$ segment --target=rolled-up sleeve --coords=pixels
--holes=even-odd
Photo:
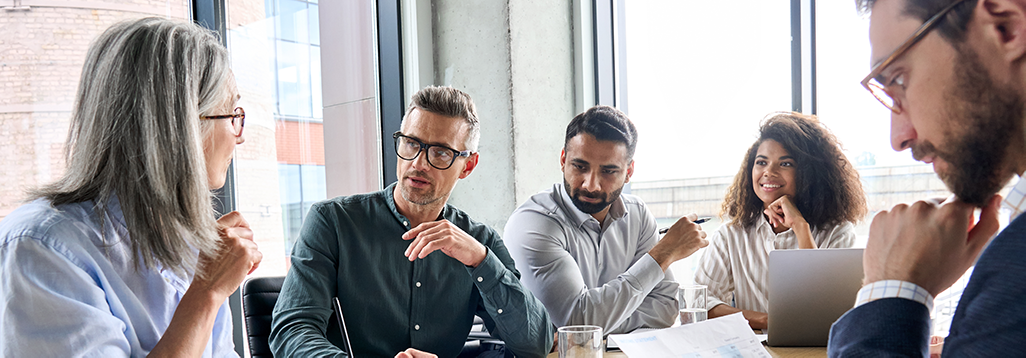
[[[484,261],[475,268],[467,268],[482,297],[477,314],[484,319],[490,331],[496,333],[517,356],[534,357],[544,357],[552,347],[554,335],[554,329],[544,306],[521,282],[513,261],[501,240],[497,238],[488,245],[488,252]]]

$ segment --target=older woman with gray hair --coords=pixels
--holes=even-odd
[[[228,297],[263,258],[243,217],[235,211],[215,220],[211,190],[222,187],[235,145],[243,143],[244,112],[235,105],[239,97],[226,51],[213,34],[193,24],[155,18],[119,23],[107,30],[91,45],[82,73],[66,148],[67,170],[57,181],[29,193],[33,200],[8,215],[0,226],[0,355],[7,356],[235,356]]]

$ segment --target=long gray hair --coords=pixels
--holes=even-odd
[[[194,24],[158,18],[145,18],[116,24],[99,36],[90,47],[83,68],[65,152],[68,168],[60,179],[31,193],[34,198],[45,197],[55,205],[94,200],[99,220],[112,199],[118,200],[128,229],[131,249],[148,269],[162,266],[179,273],[195,272],[197,257],[195,253],[214,254],[217,249],[219,228],[214,218],[211,190],[208,183],[202,141],[214,124],[199,120],[201,115],[209,115],[232,99],[228,86],[231,76],[227,51],[212,33]]]

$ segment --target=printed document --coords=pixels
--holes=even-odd
[[[771,356],[754,333],[741,313],[736,313],[730,315],[677,327],[627,334],[613,334],[609,336],[629,358],[711,358],[717,357],[730,358],[745,357],[770,358]]]

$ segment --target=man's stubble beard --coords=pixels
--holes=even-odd
[[[1002,88],[996,85],[974,51],[964,46],[956,46],[958,53],[956,58],[954,86],[946,97],[945,111],[956,132],[943,134],[952,141],[945,148],[935,148],[932,143],[926,142],[918,149],[927,153],[933,151],[950,165],[947,171],[937,173],[951,191],[962,201],[973,205],[982,206],[1007,183],[1011,176],[1007,171],[1011,154],[1009,150],[1015,135],[1023,136],[1024,102],[1021,93],[1011,88]]]
[[[413,171],[404,175],[403,178],[399,183],[400,192],[404,200],[415,205],[428,205],[436,203],[444,197],[442,196],[432,196],[438,194],[434,192],[438,189],[433,182],[422,196],[417,196],[412,188],[407,187],[405,183],[406,178],[410,176],[415,176],[426,177],[423,172]]]

